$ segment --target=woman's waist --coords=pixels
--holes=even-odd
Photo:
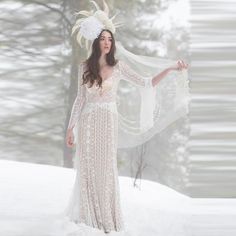
[[[100,108],[108,110],[116,113],[117,111],[117,106],[116,101],[108,101],[104,102],[98,101],[100,102],[86,102],[84,105],[83,110],[82,108],[82,113],[84,113],[91,112],[92,110]]]

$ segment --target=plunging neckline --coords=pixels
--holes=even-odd
[[[102,79],[102,82],[106,82],[104,81],[108,80],[113,77],[118,63],[113,67],[113,69],[111,75],[106,78],[107,79]]]
[[[108,80],[112,79],[114,76],[114,75],[116,72],[117,67],[119,62],[117,62],[117,63],[113,68],[112,72],[110,76],[104,80],[102,80],[102,83],[104,83]],[[99,87],[96,83],[96,81],[93,86],[89,88],[87,87],[87,83],[85,87],[89,90],[90,89],[93,87],[98,88]]]

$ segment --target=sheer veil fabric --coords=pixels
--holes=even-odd
[[[117,95],[117,108],[119,115],[118,140],[118,148],[128,148],[137,146],[143,144],[152,138],[155,134],[159,133],[165,129],[180,118],[186,116],[189,111],[189,100],[190,100],[188,70],[183,70],[181,71],[171,71],[155,86],[139,86],[131,85],[122,79],[119,85]],[[132,70],[147,80],[147,84],[156,75],[164,70],[165,68],[176,65],[176,61],[165,58],[137,55],[124,48],[120,41],[116,41],[116,58],[122,61]],[[90,54],[90,48],[88,55]]]

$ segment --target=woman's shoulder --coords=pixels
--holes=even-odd
[[[117,65],[117,67],[121,70],[125,70],[123,69],[127,67],[127,64],[124,60],[120,59],[119,59],[116,65]]]
[[[120,66],[124,65],[124,61],[120,59],[115,60],[117,61],[116,64],[116,66],[120,67]]]

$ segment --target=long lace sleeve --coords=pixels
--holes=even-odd
[[[140,105],[140,109],[139,122],[140,126],[139,128],[141,132],[143,132],[147,130],[153,126],[153,122],[155,103],[155,88],[152,84],[152,76],[142,76],[137,73],[130,67],[122,61],[119,61],[119,66],[121,79],[123,79],[137,86],[141,96]]]
[[[73,128],[78,120],[79,118],[79,116],[85,101],[85,89],[84,85],[81,85],[82,81],[83,69],[83,65],[82,62],[79,66],[78,81],[78,86],[77,95],[73,104],[69,121],[68,125],[68,129],[73,129]]]
[[[145,77],[140,75],[137,73],[132,69],[125,63],[123,61],[119,61],[119,67],[121,75],[121,79],[123,79],[128,81],[140,87],[146,87],[148,88],[153,87],[152,82],[152,77],[150,76]]]

